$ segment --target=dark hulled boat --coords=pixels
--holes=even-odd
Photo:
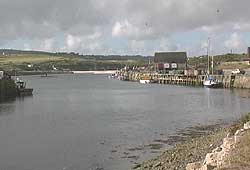
[[[26,82],[23,81],[19,79],[16,81],[16,85],[17,95],[20,96],[28,96],[33,95],[33,88],[26,88]]]

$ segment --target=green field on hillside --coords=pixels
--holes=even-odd
[[[14,71],[12,70],[21,71],[47,71],[55,69],[59,71],[66,70],[81,70],[85,71],[92,70],[106,70],[119,69],[127,65],[144,65],[146,60],[140,59],[136,59],[118,60],[107,58],[109,59],[101,58],[95,58],[79,57],[67,55],[58,55],[34,54],[12,54],[10,55],[0,55],[0,70],[9,71]]]
[[[243,69],[250,68],[249,64],[243,61],[249,58],[248,57],[246,54],[222,54],[224,55],[219,55],[213,56],[214,65],[215,69],[219,70],[226,69]],[[208,57],[206,56],[200,56],[196,57],[190,57],[188,60],[188,65],[189,65],[195,68],[203,68],[203,69],[207,68],[208,61]],[[210,61],[211,63],[212,56],[210,56]]]
[[[30,55],[26,54],[28,55],[16,55],[4,56],[0,55],[0,64],[7,64],[12,63],[16,64],[27,63],[34,63],[32,64],[43,62],[56,61],[60,61],[66,59],[65,57],[53,57],[45,55]]]

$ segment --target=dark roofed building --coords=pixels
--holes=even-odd
[[[185,70],[187,67],[187,56],[186,52],[156,52],[154,58],[154,62],[158,64],[158,68],[159,68],[159,64],[167,64],[167,67],[169,64],[169,68],[167,69],[172,69]],[[165,66],[164,68],[166,68]]]
[[[155,63],[173,63],[171,62],[180,63],[186,63],[187,61],[187,56],[186,52],[157,52],[159,53],[155,53],[154,60]]]

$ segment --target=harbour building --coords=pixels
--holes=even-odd
[[[156,67],[157,71],[162,72],[166,72],[177,71],[181,72],[187,69],[187,53],[185,52],[156,52],[154,56],[154,62],[156,65]]]

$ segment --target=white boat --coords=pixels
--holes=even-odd
[[[141,77],[139,81],[139,83],[143,84],[147,84],[151,83],[151,79],[150,76],[145,75]]]
[[[210,38],[208,38],[208,46],[207,50],[208,64],[207,74],[208,74],[206,78],[204,79],[203,83],[204,87],[213,88],[215,88],[222,87],[222,83],[218,83],[220,82],[216,80],[216,79],[209,75],[210,71],[210,58],[209,54],[210,48]],[[212,73],[213,75],[213,57],[212,55],[212,59],[211,63],[212,61],[211,65]]]
[[[138,81],[142,84],[149,84],[150,82],[150,80],[149,79],[143,80],[145,79]]]
[[[210,76],[209,76],[203,81],[203,85],[206,87],[211,88],[217,88],[221,87],[221,82],[220,84],[217,80]]]

